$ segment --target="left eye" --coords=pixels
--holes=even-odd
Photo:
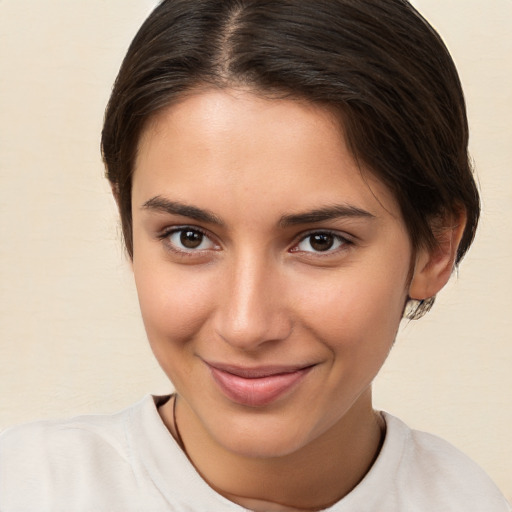
[[[313,233],[308,235],[304,238],[295,246],[294,251],[307,252],[323,252],[334,251],[349,242],[338,235],[327,232],[319,232],[317,233]]]
[[[204,233],[198,230],[189,228],[184,228],[177,230],[175,230],[168,235],[168,240],[170,244],[180,251],[190,251],[214,249],[216,246]]]

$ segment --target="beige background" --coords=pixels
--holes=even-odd
[[[108,412],[123,407],[149,393],[166,393],[170,386],[155,363],[145,340],[129,268],[121,247],[115,211],[99,157],[99,137],[103,112],[114,77],[130,39],[155,2],[151,0],[0,0],[0,399],[0,427],[38,418],[67,416],[85,412]],[[512,0],[419,0],[416,4],[442,34],[457,63],[466,92],[471,125],[471,147],[483,193],[483,217],[478,238],[460,270],[427,318],[404,327],[395,349],[375,385],[376,405],[405,419],[411,426],[437,433],[467,452],[488,471],[508,497],[512,499],[512,170]]]

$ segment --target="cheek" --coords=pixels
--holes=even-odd
[[[198,272],[196,267],[192,272],[188,267],[172,266],[164,262],[154,262],[150,263],[136,260],[134,264],[134,272],[138,296],[143,319],[150,343],[155,351],[162,349],[170,349],[174,346],[178,347],[185,344],[197,333],[208,318],[211,308],[214,303],[212,295],[212,284],[207,272]]]
[[[401,318],[406,295],[405,285],[407,273],[407,265],[388,266],[386,272],[374,270],[383,267],[370,265],[368,270],[363,272],[351,272],[351,269],[345,269],[324,280],[317,280],[309,286],[304,287],[300,296],[296,295],[298,304],[302,311],[301,316],[308,319],[310,330],[314,330],[319,338],[323,339],[325,344],[329,345],[332,351],[342,351],[353,355],[365,353],[379,357],[388,352],[394,340]]]

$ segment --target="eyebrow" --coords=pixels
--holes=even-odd
[[[375,219],[374,215],[367,211],[351,205],[334,205],[326,207],[300,213],[292,214],[288,214],[281,217],[279,224],[282,228],[300,224],[306,224],[322,222],[339,218],[358,218]]]
[[[171,201],[161,196],[155,196],[144,203],[141,208],[173,215],[178,215],[190,218],[199,221],[221,226],[225,224],[220,218],[210,211],[175,201]]]
[[[278,224],[282,228],[303,224],[311,224],[339,218],[360,218],[375,219],[374,215],[367,211],[351,205],[334,205],[304,212],[283,215],[280,219]],[[176,201],[172,201],[161,196],[155,196],[144,203],[141,208],[158,212],[187,217],[199,221],[217,225],[224,226],[224,222],[211,211],[182,203]]]

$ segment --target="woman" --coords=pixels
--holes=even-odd
[[[391,349],[402,317],[417,318],[426,313],[472,242],[479,215],[478,196],[468,161],[466,113],[459,81],[451,58],[434,30],[406,3],[398,0],[360,1],[167,0],[156,8],[134,39],[120,71],[106,113],[102,143],[107,175],[119,208],[127,250],[132,262],[144,323],[154,354],[177,390],[174,396],[150,398],[115,416],[81,418],[62,423],[41,423],[11,430],[0,440],[0,510],[313,510],[350,511],[510,510],[504,499],[480,469],[451,446],[437,438],[411,430],[393,416],[372,410],[371,384]]]

